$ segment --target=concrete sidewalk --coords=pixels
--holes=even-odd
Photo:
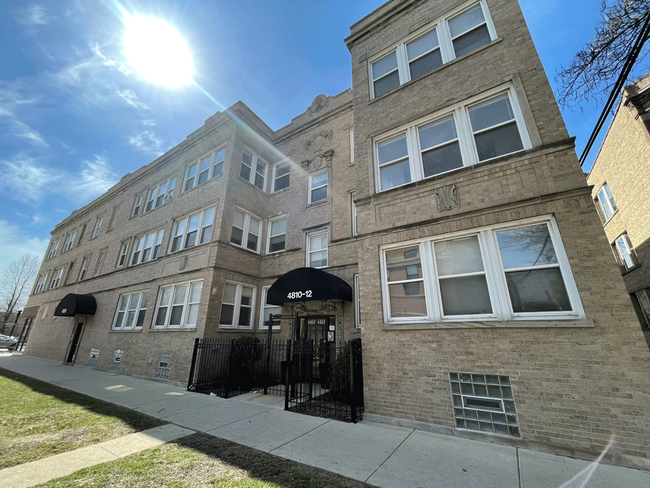
[[[465,439],[365,421],[355,425],[283,411],[283,398],[252,393],[228,400],[189,392],[180,387],[113,373],[95,371],[84,367],[73,367],[29,357],[13,355],[0,357],[0,367],[148,414],[184,428],[207,433],[283,457],[382,487],[470,487],[573,488],[650,487],[650,472],[595,463],[518,448]]]

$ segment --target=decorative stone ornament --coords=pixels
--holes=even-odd
[[[460,208],[460,202],[457,190],[456,185],[449,185],[451,186],[442,187],[437,190],[436,189],[437,207],[438,212],[449,210],[455,208]]]
[[[311,115],[325,108],[329,103],[329,98],[323,94],[319,94],[319,95],[315,97],[311,106],[307,110],[309,113]]]

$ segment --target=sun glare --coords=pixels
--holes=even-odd
[[[176,29],[165,21],[155,18],[136,15],[125,18],[126,30],[124,44],[127,57],[132,67],[136,70],[146,79],[154,83],[169,87],[178,87],[192,82],[193,74],[193,64],[190,51],[184,39]]]

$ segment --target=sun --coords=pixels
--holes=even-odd
[[[131,66],[146,79],[151,82],[168,87],[177,87],[193,82],[193,63],[190,50],[182,36],[173,26],[166,22],[156,18],[135,15],[125,18],[126,32],[124,42],[125,52]]]

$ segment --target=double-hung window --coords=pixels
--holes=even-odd
[[[398,246],[391,245],[382,251],[382,273],[385,320],[389,322],[437,322],[571,319],[585,317],[555,223],[552,219],[535,219],[516,226],[502,226],[480,229],[473,232],[438,237]]]
[[[472,99],[465,103],[442,111],[378,138],[375,143],[376,176],[376,190],[382,191],[416,181],[533,147],[514,93],[512,89],[497,89],[486,95]]]
[[[144,291],[133,293],[120,295],[117,308],[112,327],[113,330],[126,330],[141,329],[143,325],[149,296],[149,291]]]
[[[143,195],[138,195],[140,196],[137,196],[134,202],[133,208],[131,213],[131,217],[134,217],[138,215],[140,211],[142,205],[143,199]]]
[[[162,242],[164,229],[158,229],[142,236],[135,237],[130,265],[135,265],[147,262],[158,258]]]
[[[242,162],[240,170],[240,176],[256,186],[262,190],[265,190],[265,184],[267,168],[267,164],[263,161],[255,154],[244,147],[242,155]]]
[[[268,330],[269,325],[271,325],[271,315],[277,315],[281,314],[281,306],[271,304],[267,303],[267,296],[270,286],[266,286],[262,288],[262,301],[261,314],[259,328],[264,330]],[[280,323],[275,321],[272,325],[272,329],[280,329]]]
[[[82,261],[77,281],[81,281],[85,278],[89,264],[90,260],[90,257],[84,257]]]
[[[120,248],[117,262],[116,267],[123,267],[126,262],[128,253],[129,241],[130,240],[127,240],[122,242]]]
[[[55,241],[57,242],[51,244],[46,259],[51,259],[55,257],[57,253],[60,244],[60,240]]]
[[[97,218],[95,226],[91,235],[91,239],[95,238],[98,234],[100,229],[103,222],[103,216]]]
[[[232,282],[226,282],[224,286],[219,325],[225,328],[252,328],[252,315],[254,310],[255,300],[256,288],[252,286],[240,283]]]
[[[35,294],[38,293],[42,292],[44,290],[48,275],[46,272],[45,274],[43,274],[39,275],[34,291]]]
[[[598,192],[597,197],[598,204],[600,208],[605,221],[605,222],[609,221],[614,214],[618,210],[613,196],[609,187],[607,183],[604,183]]]
[[[202,281],[185,283],[162,287],[159,292],[154,322],[154,328],[191,328],[196,327],[199,306],[202,288]]]
[[[273,173],[273,193],[289,187],[290,179],[290,162],[283,162],[275,165]]]
[[[381,54],[369,63],[369,71],[371,98],[377,98],[427,73],[452,60],[496,39],[496,32],[485,0],[481,0],[455,10],[443,17],[419,30],[386,52]]]
[[[315,174],[309,176],[309,199],[308,203],[310,204],[325,200],[327,199],[328,193],[328,170]]]
[[[74,231],[74,232],[68,235],[65,240],[63,248],[63,252],[65,252],[73,248],[74,246],[77,233],[77,231]]]
[[[55,269],[53,273],[51,281],[49,287],[49,289],[53,289],[59,287],[63,275],[64,269],[64,267],[60,267],[62,268]]]
[[[145,209],[145,213],[160,206],[167,201],[170,200],[174,192],[177,178],[173,177],[159,184],[151,190],[150,190]]]
[[[286,248],[286,240],[287,218],[284,217],[269,220],[269,232],[267,249],[267,253],[272,253],[282,251]]]
[[[320,232],[307,235],[307,260],[306,265],[309,267],[320,268],[324,268],[328,266],[328,231]]]
[[[616,239],[615,244],[615,249],[621,265],[627,270],[628,270],[636,266],[638,263],[635,252],[629,237],[628,233],[624,233]]]
[[[210,241],[212,237],[212,233],[215,211],[214,207],[200,211],[175,221],[170,246],[170,252],[174,252],[193,247]]]
[[[235,245],[259,253],[259,246],[261,226],[261,219],[235,207],[234,211],[230,242]]]
[[[222,148],[203,157],[198,161],[188,167],[184,187],[184,191],[187,191],[205,182],[222,174],[223,163],[225,155],[225,148]]]

